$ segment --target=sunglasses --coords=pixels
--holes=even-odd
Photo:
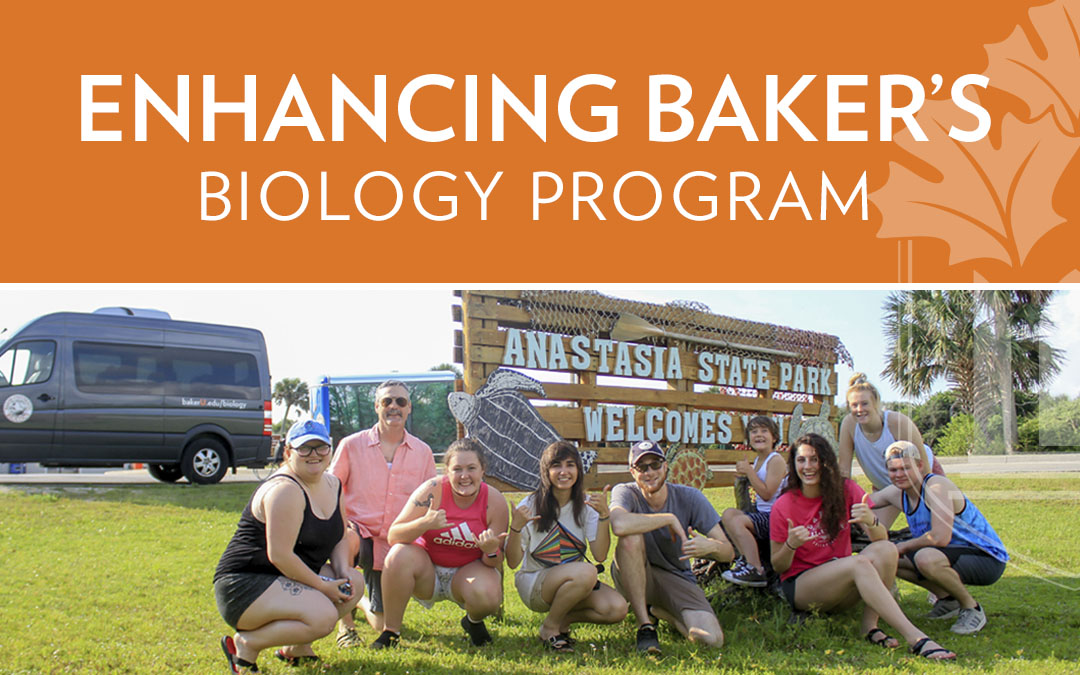
[[[650,471],[656,471],[663,467],[664,461],[662,460],[646,463],[634,464],[634,469],[640,473],[644,473]]]
[[[305,457],[309,456],[314,452],[319,456],[325,456],[331,451],[331,446],[327,444],[316,445],[318,446],[304,445],[293,449],[299,456]]]
[[[399,407],[404,407],[408,406],[410,402],[408,398],[404,397],[383,397],[380,401],[382,407],[387,407],[394,403]]]

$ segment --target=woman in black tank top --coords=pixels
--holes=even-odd
[[[220,641],[233,673],[252,672],[260,650],[285,644],[274,656],[293,665],[317,659],[310,643],[330,633],[340,617],[355,608],[363,588],[361,575],[349,564],[339,480],[327,471],[332,454],[329,436],[323,424],[307,419],[296,423],[289,431],[283,466],[259,487],[241,514],[237,530],[220,559],[214,577],[215,594],[222,617],[238,632]]]

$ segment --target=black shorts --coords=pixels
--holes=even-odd
[[[360,546],[353,565],[360,568],[364,577],[366,593],[370,610],[375,613],[383,613],[383,602],[381,588],[381,572],[373,568],[374,563],[373,542],[372,538],[360,536]],[[359,535],[359,531],[351,521],[348,525]]]
[[[214,583],[215,598],[220,614],[227,624],[236,630],[239,620],[248,607],[269,588],[280,575],[261,573],[231,573],[221,575]]]
[[[950,546],[946,547],[933,547],[945,554],[952,568],[956,571],[964,585],[986,586],[995,583],[1003,574],[1006,564],[980,549],[962,546]],[[912,565],[919,580],[925,579],[915,562],[915,556],[922,548],[905,554]]]
[[[804,570],[789,578],[782,580],[780,586],[783,596],[788,603],[792,610],[796,610],[795,601],[796,582],[799,576],[809,570]]]

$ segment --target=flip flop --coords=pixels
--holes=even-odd
[[[898,647],[899,645],[895,638],[885,633],[882,629],[876,627],[867,632],[865,639],[872,644],[875,645],[890,649]],[[887,644],[891,640],[897,643],[892,645]]]
[[[238,657],[234,641],[231,636],[227,635],[222,637],[220,643],[229,665],[229,672],[233,675],[242,675],[246,673],[255,673],[259,672],[257,665],[247,661]]]
[[[284,662],[291,667],[297,667],[309,663],[315,663],[321,660],[318,655],[309,655],[289,656],[285,653],[283,648],[280,648],[274,652],[274,656],[278,659]]]
[[[562,634],[556,634],[546,639],[540,638],[548,650],[559,653],[574,653],[574,648]]]
[[[576,646],[577,640],[572,637],[569,631],[559,633],[558,637],[561,637],[568,644],[572,647]]]
[[[235,662],[237,654],[233,638],[227,635],[222,637],[220,643],[229,665],[229,672],[235,675],[239,672]]]
[[[935,641],[928,637],[924,637],[911,647],[909,651],[913,654],[931,660],[951,661],[956,660],[957,655],[949,650],[944,648],[939,645],[935,648],[925,649],[926,643]],[[950,656],[935,658],[932,656],[940,653],[947,653],[952,655]]]

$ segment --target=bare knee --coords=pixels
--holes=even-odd
[[[947,557],[938,550],[931,548],[924,548],[917,551],[914,556],[914,565],[922,575],[929,578],[937,575],[944,568],[949,566]]]
[[[605,597],[597,603],[596,610],[599,615],[608,623],[618,623],[624,620],[628,613],[628,604],[622,597]]]
[[[384,575],[399,576],[405,574],[415,574],[426,552],[413,544],[395,544],[387,554],[384,565]]]
[[[741,510],[734,508],[727,508],[722,515],[722,519],[725,525],[730,526],[734,525],[739,521],[739,517],[745,515]]]

